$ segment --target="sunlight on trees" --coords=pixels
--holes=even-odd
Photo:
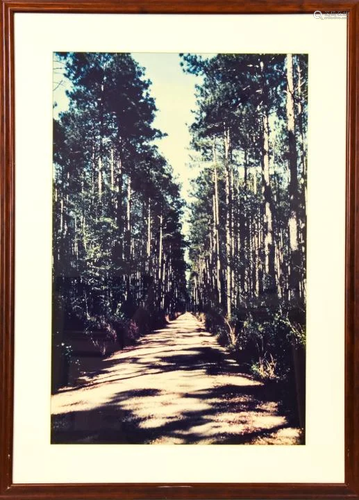
[[[193,148],[199,152],[204,167],[199,167],[198,177],[193,183],[190,242],[191,276],[190,281],[192,308],[203,315],[207,327],[220,335],[241,363],[261,378],[289,382],[286,390],[292,391],[294,400],[299,381],[304,386],[305,306],[306,300],[306,214],[305,210],[306,188],[307,58],[301,55],[218,55],[208,60],[196,55],[182,55],[184,72],[201,76],[203,83],[197,86],[197,107],[194,121],[191,127]],[[304,401],[300,401],[301,412],[304,419]]]

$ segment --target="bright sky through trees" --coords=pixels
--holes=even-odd
[[[180,64],[179,54],[169,54],[146,53],[141,54],[132,54],[134,58],[142,66],[146,68],[146,76],[152,81],[151,94],[155,99],[158,110],[154,123],[155,127],[168,134],[165,138],[158,141],[159,148],[172,166],[182,185],[182,196],[188,201],[190,186],[190,178],[195,177],[196,173],[188,168],[190,135],[188,127],[193,121],[194,117],[191,111],[195,109],[196,104],[195,93],[195,85],[200,79],[192,75],[184,74]]]

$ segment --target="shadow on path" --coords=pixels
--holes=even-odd
[[[225,350],[218,344],[213,336],[204,330],[193,315],[186,313],[165,327],[144,337],[139,345],[132,349],[116,353],[101,364],[101,369],[84,375],[76,387],[64,389],[52,398],[52,443],[152,444],[298,444],[299,433],[297,429],[290,428],[285,417],[279,414],[277,402],[266,386],[239,372],[239,367],[225,356]]]

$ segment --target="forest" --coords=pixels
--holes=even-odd
[[[66,333],[77,331],[100,349],[112,341],[115,347],[122,347],[163,322],[166,314],[171,315],[184,310],[187,299],[184,253],[185,244],[181,229],[182,200],[170,166],[152,142],[163,134],[152,126],[156,107],[149,93],[150,82],[143,78],[143,71],[129,54],[57,54],[55,65],[65,61],[67,78],[73,83],[69,108],[54,125],[54,138],[53,303],[53,361],[73,359],[71,342]],[[65,384],[66,380],[53,378],[54,387]]]
[[[89,348],[103,356],[136,343],[142,337],[188,311],[192,312],[226,349],[243,371],[273,387],[285,411],[303,430],[305,410],[307,125],[308,77],[307,56],[294,54],[219,54],[209,57],[193,54],[179,54],[178,61],[184,73],[197,77],[196,104],[190,126],[191,150],[190,168],[196,172],[188,202],[182,197],[180,180],[158,146],[167,131],[155,129],[156,104],[146,72],[129,53],[56,53],[54,63],[72,85],[67,92],[69,106],[54,119],[53,173],[53,367],[52,392],[68,384],[69,365],[76,364]],[[182,229],[187,216],[189,227],[188,234]]]
[[[191,206],[190,257],[191,265],[190,294],[194,310],[203,314],[208,329],[219,334],[242,364],[249,366],[250,371],[261,378],[279,382],[283,398],[291,409],[297,405],[301,421],[304,427],[306,287],[306,207],[307,185],[307,57],[303,55],[272,55],[218,55],[208,60],[195,55],[183,55],[182,62],[184,71],[203,76],[203,84],[197,87],[197,108],[191,129],[193,149],[198,153],[193,162],[201,165],[200,172],[193,185],[193,202]]]

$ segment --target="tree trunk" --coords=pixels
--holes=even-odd
[[[306,217],[307,195],[307,158],[304,133],[303,120],[302,86],[303,85],[302,76],[302,71],[299,58],[296,58],[297,80],[297,117],[299,132],[300,156],[301,171],[300,174],[301,175],[299,191],[300,201],[300,209],[298,214],[299,242],[300,243],[301,259],[303,263],[303,267],[300,274],[300,278],[299,289],[301,297],[305,297],[305,287],[306,275],[305,271],[306,255]]]
[[[123,188],[122,183],[123,185],[122,172],[122,161],[119,157],[118,163],[118,167],[116,189],[116,211],[117,215],[116,220],[117,218],[118,244],[118,252],[117,256],[118,260],[117,265],[123,260],[123,235],[124,229],[122,217],[122,192]]]
[[[222,300],[221,277],[221,265],[220,250],[219,227],[219,206],[218,183],[217,160],[216,146],[214,141],[213,146],[213,150],[214,172],[214,189],[215,193],[214,197],[215,201],[215,227],[216,245],[215,243],[216,251],[216,285],[218,297],[218,302],[220,305]]]
[[[98,159],[98,194],[99,200],[101,200],[102,194],[102,162],[101,155]]]
[[[162,295],[162,291],[163,269],[163,216],[162,213],[159,217],[159,240],[158,261],[158,305],[160,309],[161,307]]]
[[[111,191],[111,200],[113,195],[112,195],[114,187],[114,151],[112,147],[111,151],[110,168],[110,173]]]
[[[126,230],[127,228],[127,256],[128,260],[131,260],[132,256],[132,237],[131,233],[132,229],[131,224],[131,216],[132,194],[132,187],[131,178],[129,175],[128,179],[127,188],[127,206],[126,215],[127,225]]]
[[[226,245],[226,259],[225,263],[226,267],[226,308],[228,321],[231,317],[231,197],[230,176],[231,178],[230,169],[229,155],[230,143],[230,137],[229,130],[225,128],[224,137],[224,149],[225,155],[224,159],[225,165],[225,183],[226,205],[226,218],[225,223]]]
[[[303,204],[305,208],[307,199],[307,163],[305,143],[303,121],[303,116],[302,93],[302,71],[299,60],[297,60],[296,68],[297,70],[297,112],[299,130],[300,142],[300,154],[301,158],[300,161],[302,168],[301,175],[302,173],[301,184],[302,182]]]
[[[241,293],[248,294],[249,268],[250,263],[249,252],[249,247],[250,237],[249,233],[251,225],[250,218],[250,212],[247,214],[248,188],[248,153],[245,149],[244,156],[244,183],[243,190],[244,192],[241,200],[239,200],[239,206],[240,212],[238,216],[240,226],[239,231],[240,239],[239,237],[240,244],[239,249],[241,269],[240,283],[241,289]],[[238,192],[240,192],[239,187],[238,188]]]
[[[296,147],[295,128],[294,99],[293,66],[293,59],[291,54],[287,54],[287,101],[286,105],[287,111],[288,142],[289,149],[288,153],[289,163],[289,189],[290,211],[288,223],[289,233],[289,244],[291,257],[290,262],[289,289],[290,299],[296,302],[299,297],[300,265],[300,254],[298,242],[298,207],[299,203],[298,188],[297,153]]]
[[[150,263],[151,255],[151,201],[149,198],[148,203],[147,224],[147,244],[146,248],[147,266],[147,270],[148,274],[150,274],[151,268],[151,261]]]
[[[263,118],[263,142],[262,165],[262,177],[264,201],[264,219],[265,223],[264,236],[265,277],[265,288],[271,290],[275,289],[275,249],[273,211],[274,206],[273,201],[273,195],[270,181],[269,164],[269,128],[268,115],[266,110],[264,110],[262,120]]]

